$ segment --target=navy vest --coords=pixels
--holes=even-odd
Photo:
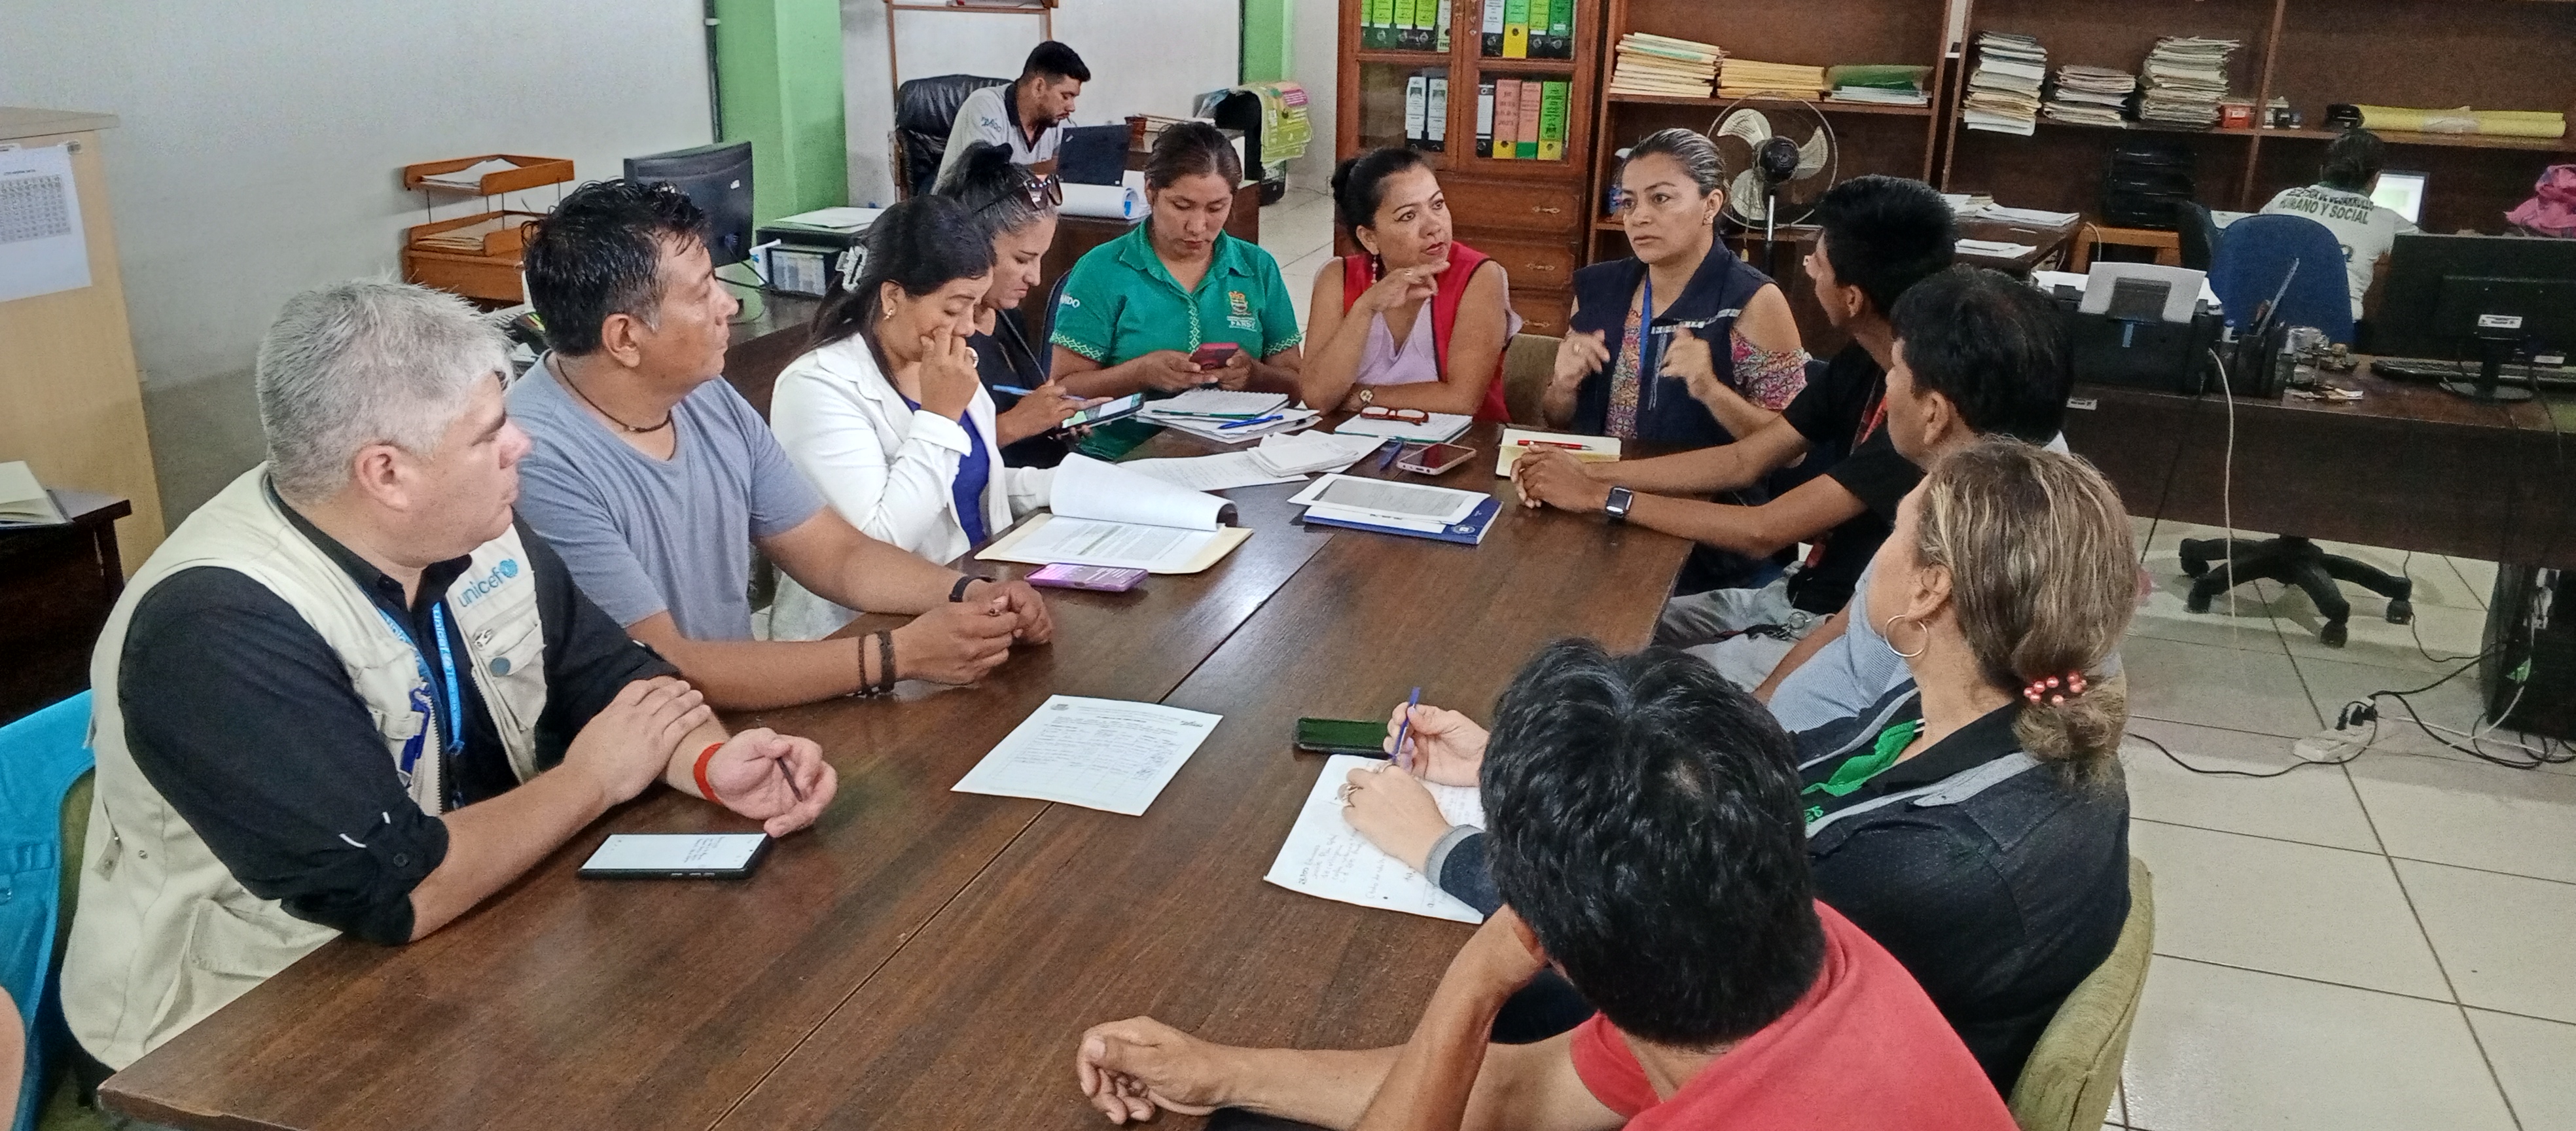
[[[1648,361],[1658,365],[1670,345],[1672,328],[1687,327],[1710,346],[1717,377],[1733,385],[1730,335],[1737,317],[1759,289],[1773,281],[1720,243],[1714,244],[1678,300],[1652,320]],[[1585,379],[1578,391],[1572,428],[1577,433],[1605,434],[1611,375],[1621,345],[1627,308],[1646,278],[1646,264],[1632,256],[1580,269],[1571,280],[1578,310],[1569,322],[1572,332],[1602,331],[1613,361]],[[1727,443],[1735,439],[1689,392],[1686,381],[1678,377],[1645,372],[1641,377],[1637,435],[1640,440],[1695,448]]]

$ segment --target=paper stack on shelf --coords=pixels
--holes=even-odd
[[[1978,66],[1970,75],[1962,110],[1962,123],[1971,129],[2027,136],[2035,132],[2035,122],[2041,106],[2040,91],[2047,74],[2045,50],[2035,38],[2017,34],[1988,31],[1977,37]]]
[[[1634,32],[1624,35],[1615,47],[1615,67],[1607,90],[1613,94],[1709,97],[1724,53],[1718,46],[1687,40]]]
[[[2139,82],[2135,76],[2123,71],[2087,66],[2068,65],[2060,68],[2043,110],[2051,121],[2073,124],[2116,127],[2125,125],[2124,114]]]
[[[1758,62],[1727,57],[1720,65],[1716,96],[1723,99],[1744,97],[1762,93],[1782,94],[1809,99],[1821,99],[1828,86],[1823,67]]]
[[[2146,58],[2144,94],[2139,107],[2140,121],[2162,125],[2207,128],[2217,125],[2220,117],[2218,102],[2228,95],[2227,66],[2230,56],[2240,45],[2238,41],[2184,37],[2167,37],[2159,40]]]
[[[1924,66],[1906,65],[1859,64],[1855,65],[1839,65],[1826,69],[1826,81],[1832,92],[1826,96],[1828,101],[1885,105],[1926,106],[1930,103],[1923,85],[1932,68]]]

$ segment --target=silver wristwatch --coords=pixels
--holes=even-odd
[[[1631,490],[1622,486],[1613,486],[1609,491],[1603,511],[1611,523],[1624,523],[1633,502],[1634,496]]]

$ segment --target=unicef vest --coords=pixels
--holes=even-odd
[[[75,917],[62,978],[62,1001],[69,1026],[85,1048],[112,1069],[124,1067],[326,942],[338,932],[294,917],[243,888],[139,770],[128,745],[118,697],[121,660],[133,610],[158,583],[188,567],[215,566],[242,572],[286,601],[333,648],[376,723],[389,757],[400,768],[407,748],[423,751],[406,786],[425,813],[443,811],[439,751],[445,742],[429,709],[420,657],[342,567],[294,527],[268,493],[265,464],[241,476],[179,526],[127,586],[102,631],[91,665],[96,785]],[[470,673],[521,782],[536,774],[534,727],[546,704],[542,630],[532,573],[515,528],[472,552],[471,565],[447,590],[447,607],[467,647],[458,665]]]

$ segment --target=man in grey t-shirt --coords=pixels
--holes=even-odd
[[[971,578],[864,535],[828,507],[787,459],[759,415],[719,377],[735,302],[715,280],[702,235],[706,216],[675,187],[619,180],[590,184],[570,194],[537,228],[524,250],[528,291],[554,350],[512,388],[508,408],[536,445],[522,464],[520,514],[558,550],[582,590],[638,639],[660,651],[719,708],[754,709],[803,703],[908,679],[968,684],[1006,660],[1013,643],[1045,643],[1053,632],[1046,604],[1024,583]],[[755,547],[806,588],[847,608],[920,615],[905,627],[874,637],[798,642],[753,641],[747,595],[749,562]]]

